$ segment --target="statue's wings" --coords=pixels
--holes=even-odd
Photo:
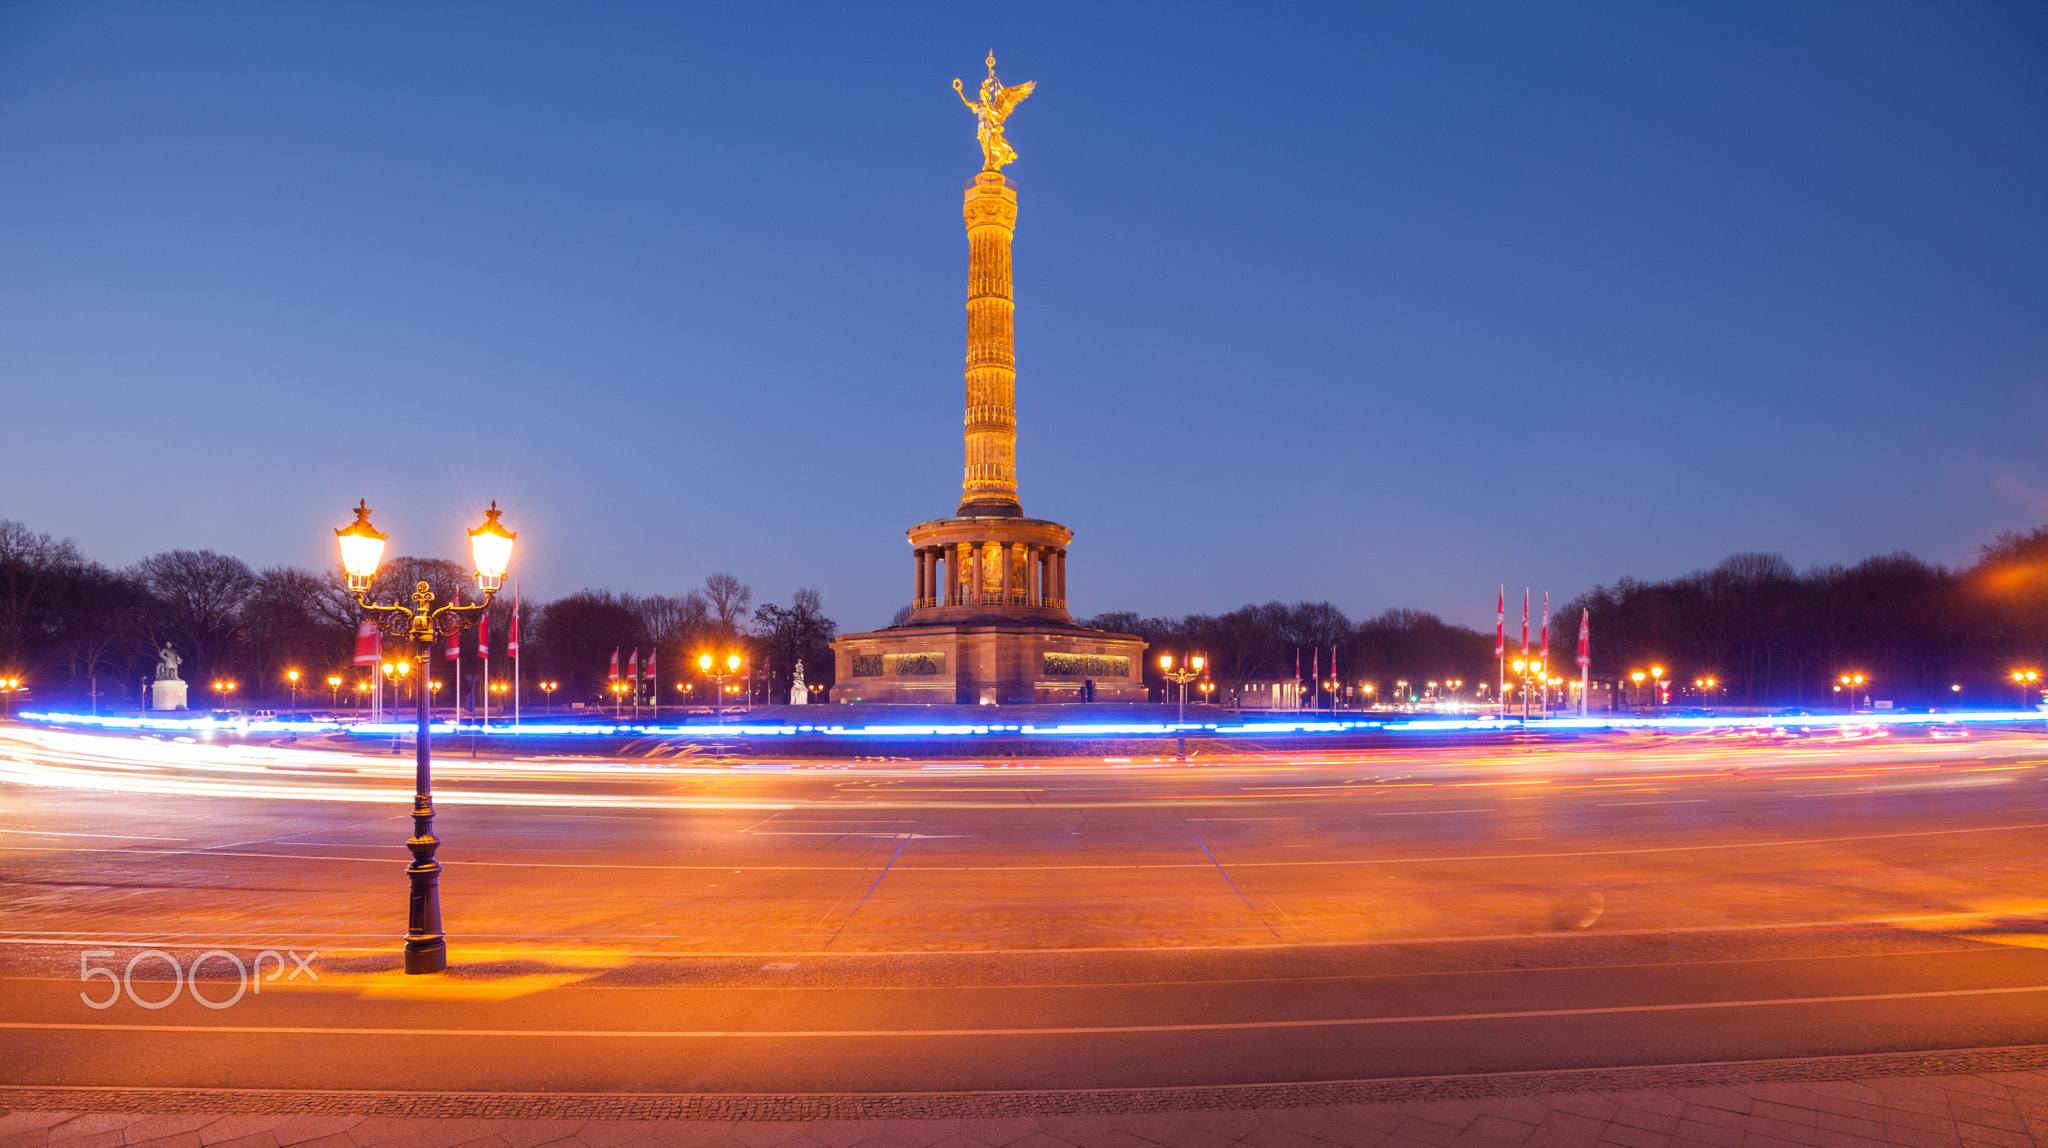
[[[1024,99],[1030,95],[1035,87],[1035,81],[1028,81],[1019,85],[1003,88],[994,96],[994,101],[1001,113],[1006,114]]]

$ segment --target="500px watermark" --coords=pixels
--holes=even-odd
[[[310,963],[319,955],[316,951],[302,956],[293,951],[261,950],[247,965],[236,954],[217,948],[198,953],[186,966],[165,950],[149,949],[134,953],[118,976],[113,967],[93,966],[92,959],[120,957],[116,950],[87,950],[80,953],[81,981],[89,982],[102,977],[111,983],[105,999],[94,999],[87,991],[79,994],[82,1002],[93,1009],[109,1009],[125,995],[134,1005],[151,1010],[167,1007],[185,991],[203,1007],[219,1010],[237,1004],[249,990],[261,994],[263,983],[296,980],[303,973],[311,980],[319,980]],[[151,1000],[137,994],[133,986],[138,965],[152,973],[157,966],[144,962],[160,962],[171,971],[170,992],[160,999]],[[224,990],[228,980],[208,981],[200,979],[201,968],[211,962],[217,974],[231,966],[236,973],[235,992],[224,999],[209,998],[201,989],[202,984],[218,983]],[[263,975],[266,960],[274,963],[268,976]],[[145,986],[164,983],[145,981]],[[292,963],[287,974],[287,956]]]

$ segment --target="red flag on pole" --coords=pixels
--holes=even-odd
[[[638,665],[638,653],[637,648],[629,656],[626,674],[627,678],[637,681],[639,676]]]
[[[1497,607],[1496,658],[1503,658],[1505,649],[1504,640],[1505,601],[1503,584],[1500,589]]]
[[[489,616],[487,610],[480,615],[478,629],[478,647],[477,651],[480,658],[488,658],[490,653],[489,644]]]
[[[510,618],[506,650],[507,656],[514,658],[519,657],[519,622],[520,606],[518,590],[515,586],[515,598]]]
[[[1589,625],[1590,615],[1589,610],[1582,610],[1582,617],[1578,635],[1576,659],[1576,664],[1583,669],[1590,666],[1589,631]]]
[[[1530,592],[1526,587],[1522,614],[1521,633],[1521,649],[1523,658],[1526,659],[1529,651],[1529,620]]]
[[[358,626],[353,664],[358,665],[377,665],[381,660],[381,633],[374,620],[364,619]]]
[[[447,658],[451,661],[459,660],[460,650],[459,629],[450,631],[448,635]]]
[[[645,663],[643,672],[645,680],[651,682],[655,680],[656,668],[656,651],[651,650]]]
[[[1546,590],[1543,606],[1541,633],[1541,641],[1539,658],[1547,665],[1549,661],[1548,654],[1548,624],[1550,616],[1549,595]]]
[[[619,649],[615,648],[610,661],[608,679],[612,681],[617,681],[619,677]]]

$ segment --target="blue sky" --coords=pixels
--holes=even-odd
[[[1407,605],[1484,626],[1500,582],[1570,595],[1598,581],[1679,574],[1741,549],[1779,550],[1801,567],[1899,549],[1958,564],[1994,533],[2048,520],[2048,8],[2035,4],[863,6],[75,3],[0,5],[0,452],[8,460],[0,510],[118,565],[167,547],[212,547],[262,563],[325,564],[347,507],[367,497],[400,552],[451,554],[493,497],[523,536],[516,564],[530,596],[594,587],[674,593],[729,569],[774,601],[809,585],[849,630],[879,625],[912,591],[904,528],[957,504],[965,257],[958,193],[980,163],[971,119],[950,90],[993,46],[1005,81],[1039,83],[1010,123],[1022,209],[1015,250],[1023,506],[1076,528],[1069,578],[1076,612],[1224,610],[1254,599],[1330,599],[1357,617]]]

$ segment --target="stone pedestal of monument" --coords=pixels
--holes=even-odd
[[[158,711],[183,710],[187,708],[188,696],[188,684],[181,680],[158,680],[153,683],[150,690],[150,710]]]

